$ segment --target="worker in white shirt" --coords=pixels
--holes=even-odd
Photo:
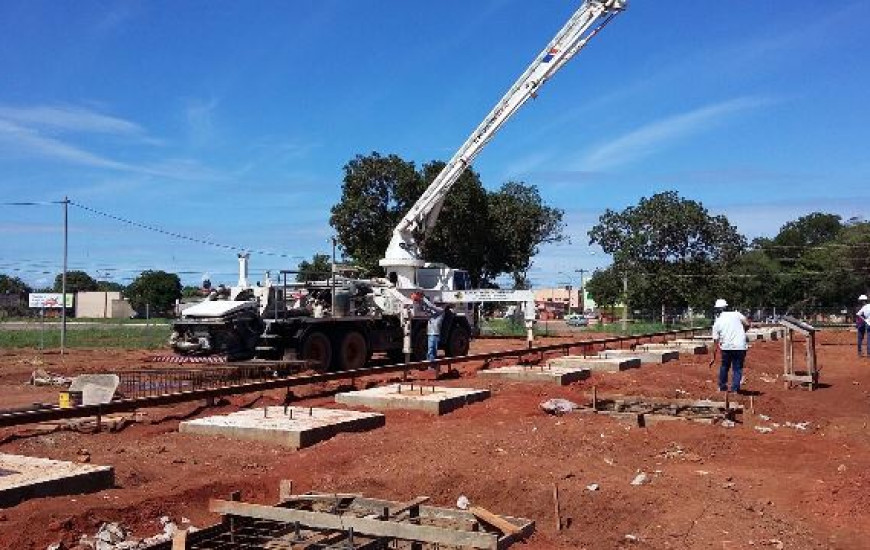
[[[862,356],[862,344],[866,333],[867,336],[867,343],[866,350],[867,356],[870,356],[870,331],[868,331],[868,320],[870,320],[870,306],[867,295],[863,294],[859,298],[860,308],[856,314],[855,320],[857,332],[857,343],[858,357]]]
[[[717,352],[721,350],[721,362],[718,380],[718,387],[720,391],[728,391],[728,374],[730,369],[732,374],[731,383],[731,391],[740,393],[741,389],[742,374],[747,350],[747,343],[746,330],[750,325],[749,321],[741,313],[730,308],[726,300],[722,299],[717,299],[714,306],[718,316],[713,326],[712,332],[715,346],[710,364],[711,368],[716,360]]]

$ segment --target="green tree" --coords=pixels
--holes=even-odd
[[[97,281],[97,290],[104,292],[124,292],[124,286],[119,283],[115,282],[100,280],[102,281]]]
[[[615,270],[613,266],[609,266],[607,269],[596,269],[592,276],[585,284],[585,289],[597,305],[603,307],[611,307],[624,302],[622,275]]]
[[[18,277],[14,277],[4,274],[0,274],[0,293],[7,294],[26,294],[32,292],[31,287]]]
[[[394,155],[383,157],[374,151],[368,156],[359,155],[345,165],[341,199],[331,210],[330,223],[337,233],[339,243],[345,252],[362,268],[371,273],[381,272],[378,263],[386,251],[392,230],[420,193],[421,178],[414,164]]]
[[[297,281],[302,282],[312,280],[324,280],[331,277],[332,267],[332,263],[328,254],[313,254],[311,262],[304,260],[298,265],[298,272],[296,276]]]
[[[629,299],[632,306],[647,309],[690,306],[708,308],[710,298],[715,295],[721,282],[716,276],[721,267],[735,260],[745,247],[746,241],[724,215],[712,216],[699,202],[683,198],[673,190],[641,199],[637,205],[618,212],[608,209],[589,232],[590,244],[596,244],[613,257],[615,270],[642,277],[642,281],[630,291]]]
[[[66,283],[66,289],[67,293],[94,291],[98,290],[98,285],[96,280],[83,271],[74,270],[72,271],[67,271]],[[62,292],[63,288],[63,274],[58,274],[55,279],[54,288],[54,292]]]
[[[421,245],[425,260],[445,263],[451,267],[467,269],[475,286],[486,286],[501,273],[510,273],[518,285],[525,284],[526,275],[540,244],[563,240],[562,211],[544,204],[536,187],[522,183],[508,183],[496,192],[488,193],[484,188],[477,173],[467,169],[448,194],[437,222],[430,235]],[[413,163],[405,161],[395,155],[383,157],[376,152],[368,156],[357,156],[345,166],[341,201],[333,207],[330,222],[335,229],[342,248],[358,265],[372,273],[380,273],[378,262],[385,252],[393,229],[443,167],[444,163],[435,161],[425,165],[419,172]]]
[[[141,273],[126,289],[125,294],[134,308],[140,310],[147,306],[157,315],[163,315],[171,311],[174,306],[176,300],[181,298],[181,292],[182,286],[178,275],[165,272],[148,270]]]
[[[487,252],[491,244],[491,231],[479,221],[488,219],[488,195],[481,182],[478,174],[472,170],[466,170],[457,181],[446,198],[437,222],[430,235],[423,243],[423,257],[431,261],[441,262],[449,266],[467,270],[474,287],[480,286],[487,270]],[[423,168],[423,179],[419,195],[432,182],[445,166],[444,162],[437,161],[426,164]]]
[[[542,244],[558,242],[564,240],[564,212],[560,209],[545,205],[536,186],[518,182],[507,182],[498,191],[489,195],[489,213],[488,224],[491,235],[487,248],[487,275],[492,280],[501,273],[508,273],[513,277],[515,288],[528,288],[528,273],[534,258]]]
[[[182,298],[189,298],[202,297],[203,294],[201,289],[196,286],[183,286],[181,292]]]

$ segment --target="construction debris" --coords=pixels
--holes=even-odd
[[[639,472],[633,479],[630,484],[633,486],[639,486],[644,485],[650,483],[651,479],[650,479],[649,475],[644,472]]]
[[[554,415],[560,415],[572,412],[572,411],[581,408],[577,404],[565,399],[550,399],[540,404],[540,408],[546,413]]]
[[[28,384],[36,386],[49,386],[68,387],[72,382],[72,378],[54,373],[50,373],[41,368],[33,371]]]
[[[579,412],[588,412],[607,415],[636,421],[638,426],[643,427],[649,422],[669,420],[688,420],[706,423],[723,423],[727,421],[733,421],[735,415],[742,411],[742,405],[732,402],[718,402],[706,400],[676,399],[670,399],[630,396],[615,396],[605,397],[599,396],[593,387],[593,393],[589,403],[579,408]]]
[[[79,541],[78,547],[96,550],[144,550],[154,548],[164,544],[171,544],[172,540],[180,531],[176,523],[167,516],[162,516],[159,520],[162,531],[155,535],[141,539],[133,538],[122,524],[113,522],[102,523],[94,537],[83,535]],[[186,533],[194,533],[199,530],[195,527],[191,526],[186,529]]]

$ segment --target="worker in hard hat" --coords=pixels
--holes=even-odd
[[[747,350],[747,343],[746,330],[751,326],[746,317],[731,308],[725,299],[716,299],[714,307],[718,315],[713,326],[714,351],[710,364],[711,368],[716,360],[717,352],[721,351],[721,361],[718,379],[718,387],[720,391],[728,391],[728,379],[729,369],[732,373],[730,390],[739,393],[741,389],[742,374]]]
[[[868,330],[868,320],[870,320],[870,306],[867,295],[863,294],[858,297],[860,308],[856,314],[855,321],[857,332],[857,343],[858,357],[862,356],[862,346],[866,333],[867,337],[867,343],[866,350],[867,356],[870,356],[870,330]]]

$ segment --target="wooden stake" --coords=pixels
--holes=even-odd
[[[188,547],[187,542],[187,530],[179,530],[173,535],[171,549],[174,550],[187,550]]]
[[[553,485],[553,496],[554,502],[555,520],[556,530],[561,532],[562,525],[561,521],[561,517],[559,497],[559,492],[558,487],[555,482]]]
[[[288,500],[293,494],[293,484],[292,480],[280,480],[279,485],[279,503],[282,503]]]

